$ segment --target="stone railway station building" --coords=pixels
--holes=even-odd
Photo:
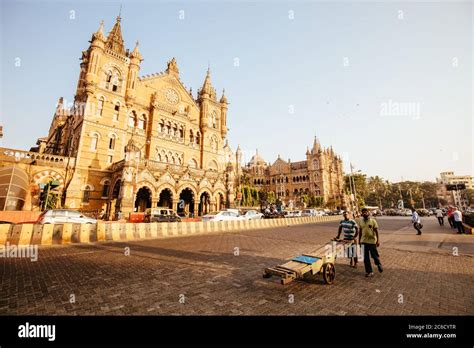
[[[227,142],[227,120],[228,102],[223,90],[219,99],[211,81],[211,74],[208,68],[202,87],[198,89],[196,96],[181,81],[177,62],[174,58],[169,61],[165,71],[142,77],[138,76],[142,59],[138,42],[132,51],[125,49],[121,31],[121,18],[117,17],[115,24],[106,37],[103,22],[91,38],[89,47],[82,53],[78,82],[73,106],[68,108],[60,97],[47,137],[38,138],[37,146],[28,151],[0,148],[0,210],[39,210],[41,186],[55,179],[59,206],[86,211],[106,210],[107,215],[111,217],[120,210],[125,216],[134,211],[143,211],[148,207],[167,206],[178,211],[198,215],[235,205],[240,179],[244,170],[252,175],[256,186],[275,191],[289,199],[298,190],[309,190],[327,197],[342,194],[342,162],[331,152],[313,147],[305,162],[288,163],[278,159],[273,166],[266,166],[257,155],[245,168],[241,167],[242,154],[240,148],[233,152]],[[291,180],[292,188],[279,192],[281,175],[281,180]],[[289,173],[300,173],[298,179]]]

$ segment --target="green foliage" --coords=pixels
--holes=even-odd
[[[256,188],[252,186],[248,185],[242,185],[241,190],[242,197],[241,204],[243,206],[258,206],[261,204],[259,190]]]

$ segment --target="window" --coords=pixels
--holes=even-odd
[[[114,150],[116,141],[116,136],[117,135],[113,134],[110,136],[109,143],[109,148],[110,150]]]
[[[92,151],[96,151],[97,149],[98,144],[99,136],[97,133],[93,133],[92,136],[90,146],[90,150]]]
[[[98,104],[97,113],[98,116],[102,116],[104,105],[105,100],[104,99],[103,97],[100,97]]]
[[[105,88],[114,92],[119,92],[121,83],[120,73],[116,70],[115,69],[108,71],[105,75]]]
[[[190,168],[197,168],[198,166],[197,161],[195,159],[191,159],[188,164]]]
[[[120,104],[117,102],[114,107],[114,115],[113,119],[114,121],[118,121],[119,120]]]
[[[164,131],[164,122],[162,119],[159,124],[159,131],[160,133]]]
[[[182,127],[180,127],[179,132],[179,136],[181,139],[184,138],[184,131]]]
[[[194,143],[194,137],[193,132],[194,131],[190,130],[190,140],[189,138],[190,143]]]
[[[83,193],[82,202],[83,203],[89,203],[90,197],[91,188],[88,184],[84,189]]]
[[[110,188],[110,180],[109,182],[108,180],[104,182],[103,186],[102,197],[108,197]]]
[[[146,130],[146,117],[143,113],[138,120],[138,122],[137,126],[139,129]]]
[[[108,164],[112,164],[113,162],[113,156],[109,155],[108,158]]]
[[[132,128],[134,128],[136,124],[136,116],[135,112],[132,112],[129,116],[128,122],[128,126]]]
[[[199,146],[200,142],[200,134],[198,131],[196,134],[196,144],[198,144]]]

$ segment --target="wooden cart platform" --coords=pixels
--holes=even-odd
[[[302,279],[306,273],[313,275],[321,273],[326,284],[332,284],[335,278],[335,269],[334,262],[337,256],[346,245],[352,245],[353,241],[336,240],[332,240],[331,243],[335,243],[335,246],[329,253],[326,246],[321,247],[310,253],[299,255],[283,264],[274,267],[266,268],[263,275],[264,278],[270,278],[273,276],[277,276],[281,278],[281,282],[283,285],[287,284],[296,279]]]

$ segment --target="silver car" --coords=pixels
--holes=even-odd
[[[48,210],[42,213],[39,217],[37,223],[42,224],[52,224],[75,223],[96,224],[98,220],[91,218],[87,217],[78,211],[66,209],[51,209],[53,210]]]

